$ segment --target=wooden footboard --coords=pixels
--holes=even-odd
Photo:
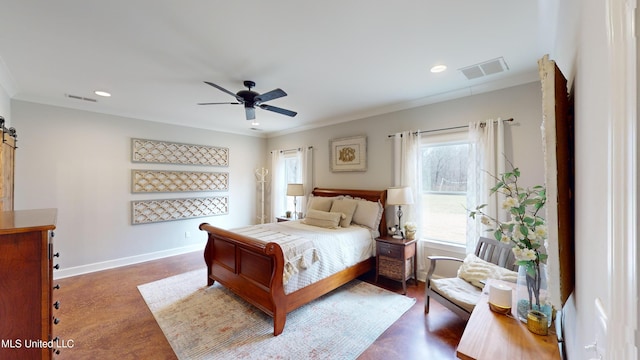
[[[286,317],[286,300],[283,283],[284,258],[282,250],[277,243],[263,243],[251,238],[203,223],[199,229],[208,232],[208,239],[204,254],[204,259],[208,269],[208,275],[207,284],[211,285],[217,281],[247,301],[274,318],[274,335],[280,334],[283,330]]]
[[[373,269],[375,265],[375,258],[371,258],[294,292],[285,295],[283,282],[284,256],[281,247],[276,243],[264,243],[255,239],[203,223],[199,228],[208,232],[208,239],[204,253],[204,258],[208,271],[207,284],[211,285],[216,281],[272,317],[274,321],[274,335],[279,335],[284,329],[287,313],[325,294]],[[360,197],[385,203],[386,191],[353,190],[315,189],[314,196],[334,196],[338,194],[355,194]],[[382,222],[380,227],[383,234],[386,229],[386,223]]]

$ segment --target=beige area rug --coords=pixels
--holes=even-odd
[[[277,337],[273,337],[273,319],[216,283],[210,287],[206,287],[206,269],[182,274],[139,286],[139,290],[179,359],[354,359],[373,343],[381,334],[415,303],[415,299],[406,297],[358,280],[353,281],[330,293],[288,314],[284,332]]]

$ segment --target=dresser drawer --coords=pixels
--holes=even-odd
[[[377,253],[378,255],[396,259],[404,259],[404,246],[399,246],[386,243],[382,242],[377,242]]]

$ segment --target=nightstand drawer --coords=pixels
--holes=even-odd
[[[382,242],[377,242],[377,254],[383,256],[390,258],[399,259],[404,259],[404,246],[399,246],[386,243]]]

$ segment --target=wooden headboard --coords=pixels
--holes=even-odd
[[[359,198],[375,202],[379,202],[382,204],[383,210],[386,210],[386,197],[387,193],[386,190],[364,190],[342,189],[314,188],[312,194],[315,196],[326,197],[330,197],[342,195],[348,195],[355,198]],[[380,236],[387,236],[388,231],[387,227],[385,211],[383,212],[379,227]]]

